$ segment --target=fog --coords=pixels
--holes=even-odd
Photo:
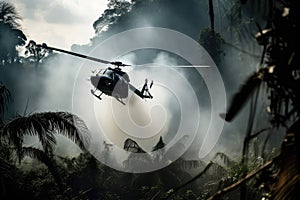
[[[75,113],[84,120],[92,135],[90,150],[96,157],[103,161],[107,159],[107,152],[103,141],[114,145],[109,152],[111,161],[120,166],[128,154],[122,152],[124,141],[128,138],[135,140],[144,150],[149,151],[157,142],[161,135],[165,143],[171,143],[178,132],[180,122],[184,120],[193,130],[185,132],[180,132],[180,136],[191,135],[186,144],[188,149],[184,156],[188,159],[199,159],[199,149],[214,147],[205,158],[209,160],[217,151],[230,152],[239,152],[242,146],[243,135],[246,125],[248,110],[244,109],[233,123],[226,123],[217,145],[214,141],[204,140],[211,117],[211,100],[207,86],[201,75],[197,74],[195,69],[181,68],[173,68],[169,66],[187,64],[184,58],[159,50],[121,52],[120,49],[137,41],[146,39],[155,44],[163,43],[164,38],[160,38],[150,32],[146,35],[139,35],[140,38],[131,38],[126,45],[116,44],[99,49],[96,45],[102,45],[107,38],[111,38],[121,31],[131,28],[133,21],[128,24],[115,24],[112,28],[93,38],[91,44],[84,46],[73,46],[73,50],[83,51],[87,54],[111,61],[117,60],[134,65],[123,69],[130,75],[131,84],[138,88],[142,87],[146,77],[149,81],[153,80],[154,84],[150,91],[154,98],[144,101],[131,92],[125,102],[125,107],[113,98],[104,95],[101,101],[93,97],[89,90],[93,88],[88,79],[94,70],[105,69],[105,65],[65,55],[57,55],[53,56],[40,66],[36,73],[32,66],[22,67],[3,68],[0,77],[12,92],[14,100],[11,105],[8,117],[16,113],[26,113],[50,111],[65,111]],[[238,89],[241,82],[252,72],[258,68],[259,59],[225,46],[223,63],[218,67],[225,85],[227,101],[230,102],[231,97]],[[139,18],[144,13],[135,13],[135,26],[142,27],[157,26],[157,24],[179,30],[197,40],[197,33],[208,23],[207,18],[194,18],[190,21],[180,17],[170,9],[165,15],[161,13],[150,20],[145,17]],[[76,155],[80,152],[79,148],[63,137],[59,137],[57,148],[57,153],[71,156]],[[153,62],[153,67],[135,67],[136,64],[148,64]],[[202,16],[206,15],[204,7],[196,10]],[[182,109],[191,115],[182,119]],[[27,144],[37,144],[34,139],[28,138]],[[167,26],[169,22],[174,20],[171,16],[176,16],[176,22]],[[254,47],[255,53],[259,55],[260,51],[259,47]],[[174,41],[175,48],[185,48],[180,46]],[[229,34],[223,31],[225,38],[230,38]],[[221,17],[216,19],[216,24],[220,23]],[[233,39],[228,41],[233,43]],[[191,54],[195,53],[191,50]]]

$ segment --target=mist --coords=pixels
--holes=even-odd
[[[104,141],[114,144],[111,155],[116,165],[120,165],[127,155],[120,152],[126,139],[131,138],[149,152],[156,143],[161,135],[166,143],[171,142],[177,130],[181,115],[178,102],[172,93],[172,88],[176,88],[181,101],[187,106],[186,111],[191,113],[195,112],[193,104],[199,107],[201,118],[195,139],[191,140],[192,144],[184,156],[188,159],[199,159],[198,154],[204,140],[203,134],[207,129],[207,125],[211,116],[210,109],[211,104],[207,87],[201,77],[192,69],[171,69],[170,66],[182,64],[182,60],[165,52],[154,50],[139,52],[130,52],[125,55],[109,56],[119,48],[117,45],[101,50],[100,55],[106,55],[99,58],[111,61],[118,59],[125,63],[134,64],[156,63],[159,67],[149,68],[124,68],[130,76],[131,83],[138,88],[142,87],[145,77],[155,82],[150,92],[155,97],[151,100],[142,100],[130,92],[129,98],[125,100],[126,106],[122,105],[113,98],[104,96],[102,102],[95,98],[90,93],[92,86],[88,80],[93,71],[107,66],[65,55],[54,55],[39,67],[37,73],[31,68],[20,68],[16,67],[2,69],[1,78],[12,92],[14,101],[11,106],[11,115],[16,112],[27,113],[49,111],[65,111],[75,113],[84,120],[92,135],[90,150],[97,158],[103,159]],[[72,49],[89,54],[106,39],[122,31],[140,27],[164,27],[179,31],[191,37],[196,41],[198,40],[199,32],[209,24],[207,13],[207,6],[205,2],[192,1],[189,3],[177,1],[171,5],[162,3],[159,12],[153,16],[153,7],[134,6],[130,12],[123,15],[123,19],[116,22],[106,30],[96,34],[89,45],[73,45]],[[259,59],[240,52],[225,45],[223,62],[217,66],[221,73],[226,89],[227,99],[229,103],[233,93],[238,90],[240,83],[259,66],[252,63],[259,63]],[[243,133],[246,126],[244,122],[248,113],[245,109],[239,116],[237,120],[230,124],[226,124],[218,144],[207,158],[212,157],[214,153],[221,151],[230,153],[239,151],[242,146]],[[80,150],[66,139],[59,137],[57,153],[73,156],[78,154]],[[231,35],[219,26],[219,31],[229,43],[235,43]],[[229,24],[220,17],[216,17],[216,24]],[[131,129],[137,129],[140,135],[130,135]],[[259,56],[259,50],[256,46],[252,51]],[[156,42],[159,38],[152,37],[149,32],[149,38]],[[187,121],[191,120],[196,115],[191,115],[191,119],[187,117]],[[183,5],[189,9],[178,9]],[[28,143],[35,144],[33,140],[29,139]],[[194,102],[189,104],[192,95]],[[140,34],[141,38],[146,37]],[[245,43],[241,42],[240,47]]]

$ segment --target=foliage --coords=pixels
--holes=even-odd
[[[6,180],[5,174],[8,174],[12,171],[10,166],[14,166],[14,159],[11,155],[15,152],[20,163],[27,156],[40,162],[46,165],[54,178],[56,184],[58,184],[58,193],[64,193],[64,187],[61,175],[58,170],[56,162],[53,158],[54,146],[56,143],[55,133],[61,133],[73,140],[76,143],[83,149],[85,149],[85,144],[88,140],[87,130],[83,122],[77,117],[72,115],[72,114],[60,112],[54,113],[48,112],[50,113],[39,113],[33,114],[27,117],[23,117],[19,116],[4,125],[0,130],[0,146],[3,153],[0,154],[1,164],[0,177],[1,181]],[[42,150],[34,147],[25,147],[23,143],[23,137],[28,134],[29,135],[37,135],[42,146]],[[76,123],[81,125],[77,128]],[[6,195],[2,198],[7,199]],[[1,190],[7,190],[6,187]]]
[[[0,127],[2,126],[3,120],[2,118],[4,114],[5,108],[7,108],[7,105],[10,100],[11,100],[11,96],[10,92],[4,85],[0,84]]]
[[[72,114],[64,112],[49,112],[45,113],[35,113],[26,117],[18,116],[6,124],[3,128],[3,133],[1,137],[7,137],[15,146],[17,150],[21,150],[22,146],[23,136],[26,135],[37,135],[43,147],[44,151],[48,154],[52,154],[54,150],[54,146],[56,143],[55,135],[53,134],[59,133],[64,135],[74,141],[80,148],[84,149],[89,137],[87,129],[83,121],[76,116]]]
[[[62,199],[66,197],[64,180],[61,175],[61,172],[54,158],[54,149],[56,142],[55,134],[62,134],[74,141],[78,146],[84,150],[89,141],[89,136],[87,128],[82,120],[73,114],[62,112],[49,112],[45,113],[35,113],[25,117],[17,116],[8,122],[3,120],[0,125],[0,183],[7,182],[6,185],[1,184],[1,199],[7,199],[12,196],[16,195],[20,195],[24,193],[28,193],[32,196],[28,198],[36,199],[33,196],[39,198]],[[21,162],[25,157],[29,157],[43,163],[51,174],[53,178],[48,177],[40,178],[40,176],[28,178],[26,177],[31,175],[17,168],[14,156],[16,154],[19,161],[19,165],[22,166]],[[24,146],[23,140],[25,135],[37,136],[41,144],[42,149]],[[3,86],[1,86],[1,95],[3,101],[1,103],[5,104],[7,99],[10,95],[9,91]],[[22,185],[33,181],[37,181],[39,178],[42,183],[35,182],[31,187],[22,188]],[[53,189],[47,191],[47,195],[45,192],[44,184],[50,184]],[[18,173],[23,175],[19,178],[15,179],[14,177],[19,177]],[[33,172],[38,174],[42,171]]]
[[[268,167],[273,167],[278,168],[278,171],[269,170],[263,172],[260,176],[262,187],[265,191],[268,199],[271,195],[273,199],[294,199],[298,196],[299,174],[298,170],[299,156],[298,134],[299,126],[299,103],[300,93],[297,87],[299,80],[299,59],[297,59],[300,45],[298,37],[298,29],[296,29],[299,25],[296,20],[299,16],[296,12],[300,9],[299,4],[288,0],[284,6],[289,6],[283,9],[281,5],[274,3],[277,1],[269,1],[270,10],[268,25],[264,31],[258,25],[259,31],[256,35],[257,42],[264,47],[261,62],[261,68],[249,78],[234,97],[225,118],[229,122],[243,106],[255,89],[258,89],[262,81],[267,85],[270,104],[268,108],[270,115],[270,122],[273,127],[287,127],[287,132],[281,148],[279,159],[274,160]],[[245,138],[244,149],[247,149],[249,138],[253,138],[249,131]],[[256,106],[252,106],[252,117],[254,119]],[[242,192],[241,199],[245,198],[245,193]],[[249,121],[251,127],[253,123],[253,119]],[[247,156],[245,150],[242,156]],[[278,180],[274,180],[274,176],[277,176]],[[255,99],[254,104],[258,104]],[[242,190],[246,189],[243,185]]]
[[[25,35],[21,30],[18,21],[21,19],[17,12],[15,8],[12,4],[2,1],[0,3],[0,44],[1,48],[0,55],[0,64],[3,64],[2,65],[6,62],[15,62],[15,61],[18,57],[18,53],[16,47],[25,45],[25,42],[27,39]]]
[[[25,48],[28,49],[25,51],[25,55],[29,57],[25,58],[30,61],[28,62],[35,62],[35,67],[37,71],[37,69],[39,64],[43,62],[45,58],[51,54],[53,52],[45,48],[42,48],[43,45],[47,45],[43,43],[42,46],[38,45],[35,44],[37,43],[32,40],[30,40],[26,46]]]
[[[106,27],[115,23],[117,23],[117,20],[123,15],[130,11],[132,4],[126,1],[122,0],[109,0],[108,7],[101,16],[101,17],[96,20],[93,25],[93,27],[95,30],[96,34],[99,34]]]
[[[271,127],[287,127],[287,133],[278,158],[268,161],[259,156],[258,150],[249,155],[244,162],[238,162],[232,159],[224,153],[218,153],[208,165],[198,160],[185,160],[181,158],[159,171],[142,174],[123,173],[109,168],[98,162],[95,158],[85,151],[76,157],[69,158],[54,155],[57,134],[61,134],[69,138],[84,150],[85,145],[88,139],[87,130],[83,122],[75,115],[63,112],[34,113],[26,116],[15,115],[10,121],[4,120],[3,116],[5,112],[11,95],[4,85],[0,84],[0,112],[1,116],[0,129],[0,199],[15,199],[20,195],[30,199],[153,199],[163,198],[174,192],[179,191],[171,199],[206,199],[216,191],[231,188],[235,192],[219,195],[226,199],[236,199],[239,195],[239,186],[246,182],[248,199],[261,197],[279,199],[293,199],[299,191],[299,88],[299,40],[297,36],[298,16],[299,5],[289,1],[285,1],[290,8],[288,16],[282,16],[282,9],[276,8],[265,30],[259,30],[256,39],[265,48],[262,58],[262,67],[248,78],[234,97],[227,113],[223,117],[230,122],[252,97],[264,84],[268,88],[270,121]],[[174,0],[157,1],[135,0],[131,1],[111,0],[108,8],[100,18],[93,24],[97,34],[105,32],[102,26],[107,26],[107,32],[111,31],[108,35],[116,31],[135,26],[140,13],[144,13],[154,25],[183,30],[191,35],[186,26],[178,27],[177,22],[170,13],[178,13],[178,19],[183,18],[188,12],[195,13],[196,1],[192,1],[187,10],[184,5]],[[1,7],[0,24],[0,43],[5,40],[13,41],[0,52],[1,63],[14,62],[17,58],[16,46],[23,45],[26,38],[19,26],[18,22],[19,18],[13,7],[6,3],[0,2]],[[211,20],[211,28],[202,30],[199,42],[214,56],[222,56],[224,41],[219,33],[215,32],[214,22]],[[237,33],[244,37],[248,37],[249,30],[243,27],[249,27],[250,19],[242,19],[243,10],[241,4],[230,1],[232,6],[226,14],[231,18],[230,22]],[[168,157],[173,150],[164,151],[165,142],[161,138],[147,157],[146,163],[159,161],[168,162]],[[147,153],[135,141],[127,139],[123,148],[130,152],[127,161],[129,165],[140,153]],[[32,48],[33,40],[27,46],[33,62],[40,64],[48,53]],[[23,142],[23,137],[27,135],[37,136],[41,148],[26,147]],[[252,139],[258,137],[262,131],[253,134],[250,130],[245,139],[245,145],[254,144]],[[202,172],[195,176],[191,176],[188,171],[194,168]],[[188,19],[199,19],[199,15],[190,14]],[[157,16],[167,16],[158,23]],[[26,160],[24,156],[31,157],[30,161]],[[178,144],[177,148],[182,148],[182,144]],[[16,155],[20,162],[15,162]],[[158,15],[153,15],[154,10]],[[252,104],[258,103],[252,100]],[[253,105],[252,110],[257,107]]]
[[[187,3],[180,0],[134,0],[130,1],[122,0],[109,0],[108,7],[101,16],[93,24],[96,34],[91,40],[93,46],[114,34],[134,28],[149,27],[149,26],[156,27],[161,27],[168,28],[182,32],[196,39],[199,33],[199,29],[204,26],[202,22],[199,23],[199,19],[206,18],[205,14],[206,10],[203,6],[203,1],[191,0]],[[86,47],[75,46],[83,49]]]
[[[221,62],[222,58],[224,54],[222,45],[224,44],[224,41],[220,34],[215,32],[215,30],[210,28],[205,28],[207,29],[204,29],[200,32],[199,43],[201,45],[205,48],[212,57],[218,66]]]

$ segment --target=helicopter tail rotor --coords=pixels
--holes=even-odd
[[[150,84],[150,90],[152,88],[153,84],[153,79]]]
[[[150,88],[153,86],[153,82],[152,80],[149,88],[148,85],[148,81],[149,80],[145,79],[145,84],[144,84],[142,89],[141,91],[134,87],[133,85],[129,84],[129,89],[131,90],[140,97],[144,99],[145,98],[147,98],[152,99],[153,97],[150,92],[149,89]]]

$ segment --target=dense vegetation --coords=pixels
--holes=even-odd
[[[214,1],[201,1],[191,0],[187,3],[179,0],[134,0],[130,2],[119,0],[110,0],[106,11],[94,22],[95,36],[91,41],[92,46],[115,33],[135,27],[140,27],[149,25],[170,28],[180,31],[192,37],[207,49],[218,65],[226,83],[232,83],[227,73],[238,69],[230,67],[233,61],[259,57],[260,68],[250,76],[233,97],[227,113],[221,115],[226,121],[232,121],[243,107],[249,107],[251,111],[242,113],[249,115],[241,156],[235,160],[223,153],[217,153],[208,164],[198,160],[185,160],[181,158],[167,167],[154,172],[139,174],[125,173],[114,170],[97,161],[86,149],[89,142],[89,133],[83,121],[75,115],[67,112],[46,112],[26,114],[17,114],[10,110],[14,95],[9,89],[10,85],[0,82],[0,199],[16,199],[21,196],[27,199],[206,199],[296,199],[299,192],[299,130],[300,126],[299,117],[299,58],[298,17],[299,4],[294,1],[280,1],[272,0],[267,2],[251,1],[225,1],[216,6]],[[0,1],[0,70],[25,69],[42,76],[48,60],[55,59],[57,55],[35,47],[34,41],[28,41],[20,25],[20,17],[13,5]],[[55,153],[58,133],[65,136],[81,148],[81,155],[74,157],[65,157]],[[130,152],[145,152],[134,140],[127,140],[123,147]],[[284,132],[284,141],[274,150],[269,142],[273,136]],[[36,136],[40,146],[28,146],[23,139],[28,136]],[[224,30],[217,16],[222,14],[226,20],[225,24],[230,28]],[[27,56],[23,57],[18,54],[18,47],[28,48]],[[74,50],[87,51],[92,47],[73,45]],[[258,107],[268,110],[268,117],[262,117]],[[257,31],[256,42],[249,42],[253,33]],[[153,149],[161,148],[164,144],[162,138]],[[148,24],[141,24],[140,16],[148,20]],[[260,98],[268,98],[267,105]],[[239,71],[251,71],[251,69],[239,69]],[[238,56],[231,57],[239,52]],[[154,9],[157,14],[153,15]]]

